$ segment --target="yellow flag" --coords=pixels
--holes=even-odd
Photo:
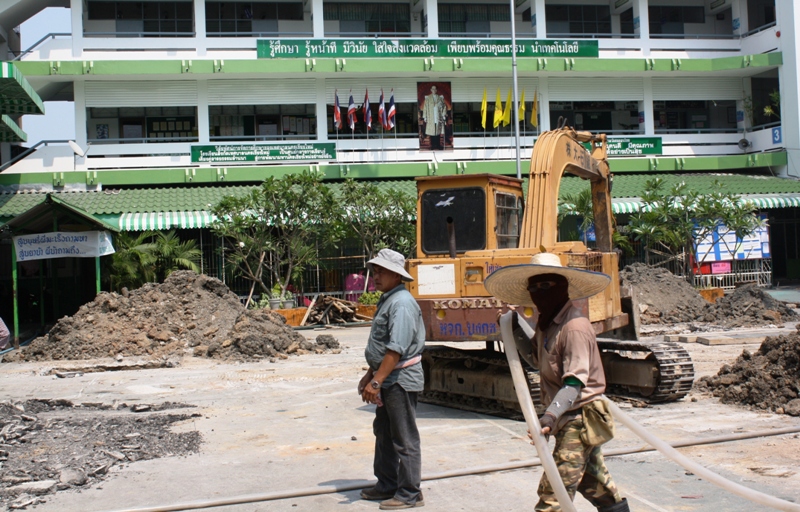
[[[535,90],[533,99],[532,104],[531,123],[534,127],[538,127],[538,103],[537,94],[538,90]]]
[[[511,122],[511,118],[513,110],[512,99],[512,91],[513,90],[509,89],[506,102],[505,107],[503,111],[503,121],[502,119],[503,126],[508,126]]]
[[[501,97],[499,88],[497,88],[496,103],[494,111],[493,123],[493,127],[496,128],[499,126],[502,121],[503,117],[503,113]]]
[[[525,93],[524,89],[523,89],[518,110],[518,120],[520,120],[524,122],[525,118],[525,113],[526,109],[525,104]]]
[[[487,91],[484,87],[482,102],[481,103],[481,124],[484,131],[486,127],[487,107]]]

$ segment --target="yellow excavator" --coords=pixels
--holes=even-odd
[[[678,344],[662,342],[645,343],[637,341],[634,315],[638,313],[631,297],[621,297],[617,255],[612,246],[614,223],[611,204],[612,177],[607,160],[606,135],[581,132],[564,126],[541,134],[534,147],[530,165],[527,202],[523,194],[523,180],[490,174],[418,177],[417,182],[417,255],[407,263],[414,281],[407,287],[420,305],[426,328],[426,347],[423,357],[425,388],[420,401],[484,413],[513,417],[521,415],[511,377],[502,349],[496,315],[509,307],[488,293],[482,283],[495,270],[507,265],[529,263],[532,255],[542,251],[558,254],[565,266],[602,272],[611,276],[611,284],[604,291],[580,302],[597,332],[616,339],[598,339],[607,379],[607,394],[629,397],[650,403],[674,401],[688,394],[695,376],[690,355]],[[560,181],[565,172],[590,180],[597,248],[590,251],[582,241],[558,241],[558,200]],[[527,372],[531,394],[539,410],[538,373],[531,367]],[[519,311],[528,324],[535,325],[536,313],[531,307]]]

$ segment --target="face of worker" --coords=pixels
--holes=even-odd
[[[386,293],[396,287],[403,281],[400,275],[385,268],[373,264],[373,276],[376,290]]]
[[[540,274],[529,278],[528,283],[528,291],[532,301],[537,307],[541,308],[549,304],[556,304],[560,305],[569,300],[568,285],[568,281],[566,277],[558,274]]]
[[[433,94],[437,94],[437,86],[432,86],[431,89],[431,93]]]

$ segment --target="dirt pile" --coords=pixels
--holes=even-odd
[[[171,456],[184,456],[197,451],[202,441],[200,432],[170,433],[170,425],[201,415],[197,413],[163,413],[159,411],[192,407],[188,405],[169,403],[153,406],[138,405],[129,409],[126,404],[105,405],[91,404],[74,404],[66,400],[33,400],[22,403],[0,402],[0,437],[2,441],[0,479],[0,505],[4,504],[13,509],[22,508],[44,501],[41,496],[62,490],[83,488],[105,478],[112,467],[139,461]]]
[[[642,325],[672,323],[684,323],[698,320],[708,303],[698,293],[684,278],[676,276],[666,269],[650,267],[641,263],[635,263],[624,268],[620,273],[621,286],[623,291],[630,286],[632,296],[637,299],[640,306],[640,317]]]
[[[640,263],[627,266],[620,273],[621,285],[623,292],[629,287],[632,295],[638,299],[641,325],[690,324],[690,330],[728,329],[772,325],[780,325],[787,321],[798,321],[798,316],[794,310],[774,299],[761,288],[754,284],[743,285],[711,304],[704,300],[700,295],[684,278],[676,276],[664,268],[652,268]]]
[[[190,353],[196,356],[230,360],[252,360],[285,358],[289,354],[336,351],[330,342],[314,344],[287,325],[283,317],[267,310],[246,310],[236,295],[217,279],[187,271],[173,272],[163,284],[149,284],[126,294],[101,293],[91,302],[82,306],[74,316],[61,318],[49,333],[36,339],[27,347],[6,356],[4,360],[80,360],[109,357],[122,358],[136,356],[168,359]]]
[[[701,378],[696,384],[698,389],[710,391],[724,403],[751,406],[758,409],[774,411],[800,417],[800,348],[800,332],[789,335],[767,338],[753,355],[745,350],[732,365],[724,365],[715,376]]]

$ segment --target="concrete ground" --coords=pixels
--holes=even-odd
[[[346,348],[338,355],[302,355],[274,363],[225,364],[188,357],[180,368],[92,373],[64,380],[46,374],[52,367],[68,368],[68,363],[4,363],[0,375],[0,392],[5,399],[60,398],[81,402],[159,403],[169,400],[193,404],[202,415],[176,427],[201,431],[204,442],[200,453],[186,457],[136,462],[116,470],[104,481],[80,492],[64,492],[49,496],[34,510],[46,512],[82,511],[115,511],[237,496],[336,485],[367,485],[373,478],[371,469],[373,444],[371,428],[374,407],[363,404],[354,389],[364,369],[363,352],[369,327],[330,330]],[[535,449],[527,441],[524,423],[420,403],[417,420],[422,434],[423,476],[536,459]],[[606,463],[633,511],[737,511],[767,510],[703,481],[654,452],[609,457]],[[791,434],[681,449],[683,454],[740,484],[800,504],[800,435]],[[712,397],[694,394],[679,402],[641,409],[619,404],[635,419],[663,439],[675,441],[800,425],[800,418],[758,412],[722,404]],[[529,468],[422,482],[427,511],[533,510],[541,468]],[[264,511],[377,510],[377,504],[360,500],[356,490],[215,508],[226,512]],[[716,373],[722,363],[733,361],[744,348],[754,352],[759,345],[705,346],[694,343],[685,345],[694,359],[698,376]],[[616,437],[604,450],[641,447],[645,444],[620,425]],[[580,512],[595,510],[580,496],[575,503]],[[300,331],[311,340],[321,331]]]

